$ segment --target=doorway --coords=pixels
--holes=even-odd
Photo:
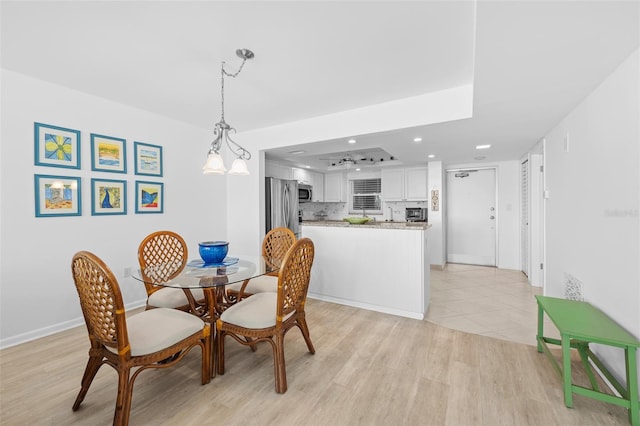
[[[447,202],[447,262],[489,266],[496,266],[497,217],[496,202],[497,196],[495,167],[485,169],[447,170],[447,187],[448,193]]]

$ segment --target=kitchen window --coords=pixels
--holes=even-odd
[[[377,214],[382,214],[381,203],[381,178],[369,178],[365,179],[354,179],[350,180],[350,188],[351,192],[350,203],[350,213],[363,213],[363,208],[366,213]]]

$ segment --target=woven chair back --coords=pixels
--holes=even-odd
[[[264,237],[262,247],[262,255],[268,267],[275,269],[280,267],[288,250],[296,241],[295,234],[290,229],[283,227],[279,227],[271,230]]]
[[[188,251],[186,243],[182,237],[176,233],[171,231],[157,231],[147,236],[140,244],[138,250],[138,259],[142,275],[146,281],[151,281],[160,283],[168,281],[180,273],[184,268],[188,259]]]
[[[285,256],[278,277],[277,318],[282,319],[283,317],[296,310],[303,311],[309,284],[311,269],[314,258],[314,243],[308,238],[303,238],[294,243]]]
[[[109,347],[121,349],[128,346],[128,337],[126,333],[126,325],[124,305],[118,283],[112,272],[100,258],[88,251],[82,251],[75,254],[72,260],[72,272],[88,331],[91,340]]]

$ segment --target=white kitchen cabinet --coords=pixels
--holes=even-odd
[[[428,201],[427,180],[427,167],[416,167],[414,168],[392,169],[382,170],[381,174],[382,180],[382,199],[386,201]]]
[[[307,169],[296,168],[292,168],[293,174],[293,179],[298,181],[298,183],[309,185],[313,185],[311,171],[305,170]]]
[[[310,172],[312,179],[312,201],[317,202],[324,202],[324,174],[316,172]]]
[[[265,177],[272,177],[282,179],[290,180],[293,178],[292,169],[291,167],[270,161],[265,161]]]
[[[345,177],[343,173],[331,173],[329,174],[325,174],[324,181],[324,195],[325,193],[324,202],[346,202]]]
[[[427,182],[428,178],[427,169],[426,167],[422,167],[418,168],[409,168],[405,169],[405,190],[406,200],[411,201],[427,201],[428,197]]]
[[[298,181],[298,183],[312,186],[312,201],[317,202],[324,201],[324,176],[323,174],[304,169],[298,168],[293,168],[293,179]]]
[[[405,176],[404,169],[390,169],[381,171],[381,195],[383,200],[388,201],[403,201],[404,197]]]

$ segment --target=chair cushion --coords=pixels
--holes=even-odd
[[[276,315],[277,293],[267,292],[263,293],[258,293],[241,301],[225,310],[219,318],[224,322],[246,328],[257,329],[272,327],[276,325]]]
[[[179,310],[168,308],[158,308],[141,312],[127,318],[127,329],[131,350],[131,356],[139,356],[148,354],[162,350],[202,330],[205,324],[201,319],[195,316]],[[112,352],[117,353],[117,348],[107,348]]]
[[[277,292],[278,278],[277,276],[264,275],[256,277],[250,280],[243,292],[253,294],[268,292]],[[241,287],[243,283],[239,282],[226,286],[226,288],[231,290],[240,291]]]
[[[186,305],[189,303],[183,290],[179,288],[164,287],[151,294],[148,299],[148,304],[149,306],[165,308],[175,308]],[[202,289],[191,289],[192,294],[196,300],[200,300],[204,298]]]

